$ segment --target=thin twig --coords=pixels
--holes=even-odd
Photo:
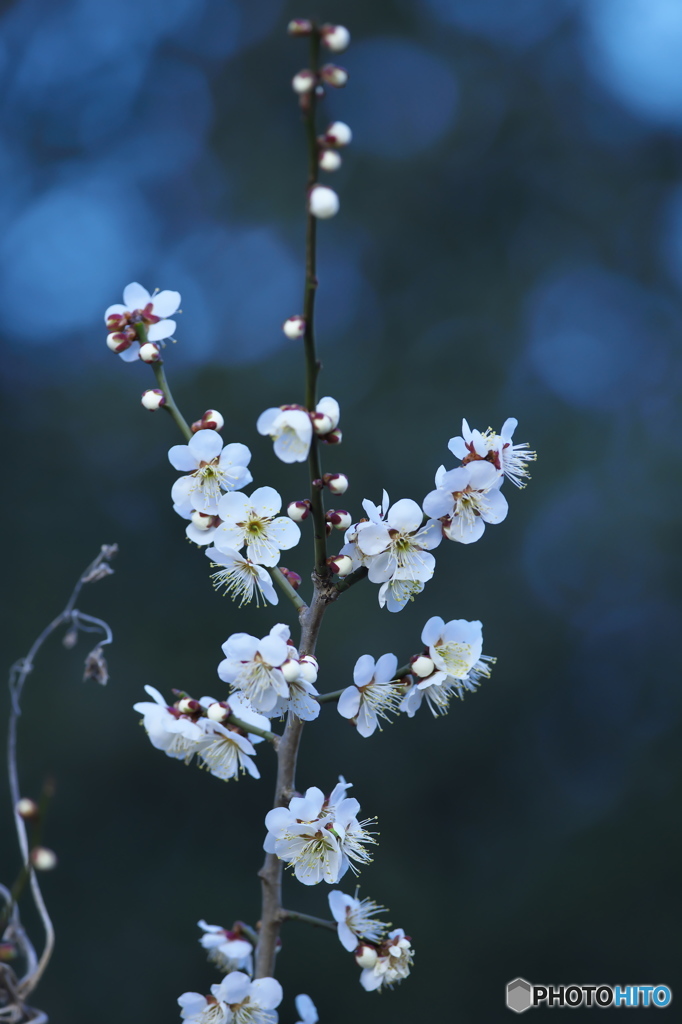
[[[337,932],[337,922],[319,918],[304,913],[283,909],[279,913],[280,921],[297,920],[311,925],[314,927],[320,927]]]

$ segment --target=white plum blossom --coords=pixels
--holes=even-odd
[[[238,930],[230,931],[218,925],[210,925],[203,919],[198,922],[198,927],[202,929],[204,933],[199,940],[202,947],[208,951],[208,960],[224,973],[229,973],[235,971],[243,971],[250,975],[253,973],[253,948],[251,943],[242,937]]]
[[[183,518],[189,520],[186,530],[187,539],[201,548],[213,543],[215,532],[220,521],[217,516],[195,510],[188,510],[186,506],[174,504],[172,509]]]
[[[493,524],[502,522],[506,517],[508,509],[507,502],[499,489],[503,481],[503,476],[492,463],[485,461],[474,461],[449,471],[441,467],[436,476],[436,489],[430,492],[424,500],[423,507],[427,516],[443,520],[443,533],[449,539],[467,544],[477,541],[483,534],[486,523]]]
[[[301,406],[283,406],[266,409],[258,418],[257,427],[259,434],[271,437],[274,443],[274,451],[276,456],[285,463],[303,462],[307,459],[313,435],[313,428],[309,412]]]
[[[425,698],[434,716],[447,713],[452,696],[463,697],[465,691],[475,692],[482,678],[489,678],[495,659],[482,654],[482,627],[480,621],[452,620],[446,624],[440,616],[428,619],[421,636],[433,665],[433,671],[410,686],[400,704],[400,710],[413,717]]]
[[[194,992],[183,993],[177,1000],[181,1008],[181,1019],[191,1024],[276,1024],[278,1017],[275,1009],[281,1001],[283,993],[279,982],[272,978],[263,978],[253,981],[243,972],[235,971],[227,974],[220,984],[211,985],[211,995],[207,997]]]
[[[197,752],[199,759],[212,775],[224,781],[238,777],[240,770],[259,780],[260,774],[251,756],[256,754],[252,742],[233,728],[207,718],[200,719],[204,732],[204,739]]]
[[[536,460],[537,456],[534,451],[530,451],[527,443],[513,445],[512,438],[519,421],[514,418],[507,418],[499,434],[495,433],[490,427],[483,433],[477,430],[471,430],[465,418],[462,422],[462,435],[450,439],[448,446],[451,452],[466,463],[472,460],[487,459],[515,485],[520,488],[525,487],[530,476],[527,466],[529,462]]]
[[[391,988],[409,975],[413,960],[414,951],[411,946],[411,941],[401,928],[391,931],[386,939],[376,951],[370,946],[364,947],[363,952],[356,956],[356,960],[363,969],[361,973],[360,982],[365,991],[379,990],[384,987]]]
[[[222,522],[214,536],[214,545],[221,551],[239,551],[246,545],[248,560],[258,564],[268,566],[277,566],[281,551],[294,547],[300,539],[300,528],[287,516],[276,516],[283,504],[280,495],[274,488],[266,486],[258,488],[249,496],[239,492],[226,493],[219,501],[217,510]]]
[[[254,709],[270,717],[274,716],[276,703],[280,697],[289,698],[289,686],[281,669],[289,657],[289,627],[283,624],[276,624],[265,638],[259,639],[245,633],[232,634],[222,646],[226,658],[218,665],[218,674],[221,679],[242,692],[245,698]]]
[[[355,720],[358,733],[365,738],[371,736],[379,725],[379,717],[390,721],[389,712],[397,712],[401,697],[401,691],[393,682],[397,668],[397,657],[393,654],[384,654],[376,663],[371,655],[361,655],[354,668],[354,685],[344,690],[339,699],[337,707],[338,713],[347,719]]]
[[[342,782],[334,790],[328,800],[317,786],[309,788],[304,797],[293,797],[288,807],[277,807],[270,811],[265,819],[268,830],[264,844],[266,852],[275,854],[292,868],[297,878],[305,885],[313,885],[323,881],[333,884],[339,881],[350,867],[357,874],[356,864],[366,864],[372,860],[365,846],[377,842],[364,826],[373,823],[374,818],[359,822],[357,816],[360,806],[357,800],[344,796],[349,784]]]
[[[378,597],[380,607],[387,607],[388,611],[395,613],[404,609],[409,601],[413,601],[415,596],[424,590],[424,582],[396,579],[391,579],[380,586]]]
[[[206,550],[206,554],[211,560],[211,565],[217,569],[211,576],[215,589],[224,588],[224,595],[231,597],[233,601],[239,600],[239,608],[255,599],[256,607],[268,602],[277,606],[279,599],[269,574],[261,565],[255,563],[237,551],[228,547],[221,550],[211,547]]]
[[[152,295],[136,281],[126,286],[123,293],[123,304],[115,304],[108,307],[104,315],[105,322],[111,333],[107,342],[110,348],[118,353],[124,361],[132,361],[139,358],[140,344],[136,338],[134,324],[141,323],[146,326],[147,339],[151,342],[159,342],[171,337],[176,329],[176,322],[170,318],[180,307],[180,292],[165,290]]]
[[[362,940],[380,944],[390,926],[381,920],[377,920],[377,915],[387,910],[368,898],[360,899],[345,894],[338,890],[332,890],[328,897],[330,909],[337,924],[337,934],[342,945],[348,952],[354,952]]]
[[[153,746],[157,749],[164,751],[168,756],[182,760],[188,765],[206,737],[201,725],[179,712],[177,708],[168,706],[162,695],[153,686],[145,685],[144,690],[153,698],[153,702],[138,702],[132,708],[143,715],[143,725]]]
[[[433,575],[436,560],[429,550],[438,546],[442,539],[441,523],[432,518],[422,527],[422,512],[418,504],[410,499],[401,499],[388,510],[385,521],[381,523],[373,523],[358,532],[356,543],[361,552],[368,558],[369,578],[371,582],[382,584],[392,579],[425,582]]]
[[[317,1010],[311,998],[305,994],[299,994],[295,999],[295,1004],[297,1013],[300,1019],[295,1024],[317,1024],[319,1017]]]
[[[383,525],[390,505],[389,495],[383,490],[382,502],[379,507],[368,499],[363,500],[362,505],[367,517],[348,527],[344,536],[344,545],[339,554],[350,556],[353,562],[353,570],[369,563],[370,559],[357,545],[357,539],[361,531],[371,525]]]
[[[177,511],[185,517],[194,510],[213,516],[217,514],[219,500],[223,491],[234,490],[251,482],[252,476],[247,467],[251,458],[251,452],[245,445],[238,443],[223,445],[222,437],[213,429],[200,429],[192,436],[187,445],[176,445],[169,450],[168,457],[174,468],[189,474],[178,479],[173,486],[171,493]]]

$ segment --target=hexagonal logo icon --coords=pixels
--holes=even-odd
[[[506,1003],[508,1008],[517,1013],[521,1013],[531,1007],[532,1000],[531,995],[531,984],[522,978],[518,978],[507,984]]]

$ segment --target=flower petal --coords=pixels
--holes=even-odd
[[[175,321],[171,319],[165,319],[150,325],[147,330],[147,337],[150,342],[156,342],[164,340],[173,336],[177,326]]]
[[[123,294],[123,301],[129,310],[134,310],[143,308],[151,301],[151,297],[148,291],[137,282],[133,282],[125,287]]]
[[[179,308],[181,299],[180,292],[168,290],[163,290],[152,297],[153,309],[154,315],[164,318],[172,316]]]
[[[337,708],[338,713],[343,717],[347,719],[351,719],[355,717],[358,711],[360,705],[361,695],[356,686],[351,686],[343,691],[338,701]]]

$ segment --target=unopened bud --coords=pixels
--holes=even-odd
[[[158,345],[154,343],[148,342],[141,346],[139,353],[139,358],[146,363],[152,363],[160,360],[160,349]]]
[[[287,515],[295,522],[299,523],[305,520],[310,514],[311,505],[309,499],[305,499],[300,501],[293,501],[288,504],[287,509]]]
[[[224,419],[221,413],[213,409],[208,409],[199,420],[193,422],[191,426],[192,434],[202,429],[212,429],[218,431],[222,430],[224,426]]]
[[[283,331],[286,337],[292,340],[300,338],[304,335],[306,326],[305,318],[301,315],[294,315],[285,320],[282,326]]]
[[[329,125],[324,135],[324,143],[329,146],[342,147],[350,144],[352,137],[352,132],[349,126],[345,122],[337,121]]]
[[[53,870],[57,864],[57,856],[51,849],[44,847],[35,847],[30,854],[30,860],[36,870],[43,871]]]
[[[298,661],[294,659],[289,659],[281,665],[281,670],[284,676],[285,680],[289,683],[293,682],[299,678],[300,674],[300,666]]]
[[[220,723],[224,723],[230,717],[231,713],[229,706],[226,702],[217,702],[210,704],[207,710],[207,715],[209,719]]]
[[[342,163],[341,156],[335,150],[329,149],[324,149],[319,156],[319,165],[321,169],[328,172],[332,172],[338,170]]]
[[[141,400],[142,405],[147,409],[154,412],[167,403],[162,389],[150,389],[143,392]]]
[[[320,219],[329,219],[337,214],[340,205],[338,196],[334,190],[322,185],[314,185],[310,190],[308,196],[308,208],[310,213],[314,216]]]
[[[312,31],[312,23],[307,19],[297,18],[289,21],[287,28],[287,33],[292,36],[308,36]]]
[[[425,655],[417,655],[410,659],[410,667],[412,672],[417,676],[422,679],[431,675],[434,671],[435,665],[432,659]]]
[[[189,698],[182,698],[177,704],[177,710],[184,715],[193,715],[202,709],[199,701]]]
[[[351,524],[352,518],[349,512],[345,510],[329,510],[326,515],[327,519],[335,529],[346,531]]]
[[[337,444],[341,443],[342,439],[342,431],[336,427],[335,429],[329,432],[323,439],[325,443],[330,444]]]
[[[302,95],[311,91],[315,83],[315,75],[308,69],[303,69],[294,76],[292,80],[292,88],[297,94]]]
[[[212,515],[195,510],[191,514],[191,521],[196,528],[203,531],[211,528],[214,524],[216,518]]]
[[[33,820],[39,818],[39,808],[37,804],[34,800],[25,797],[20,799],[17,803],[15,808],[18,815],[25,820]]]
[[[327,414],[320,412],[311,413],[311,419],[314,431],[319,436],[325,436],[332,430],[334,425],[332,420]]]
[[[322,478],[323,482],[333,494],[344,494],[348,488],[349,484],[348,478],[343,474],[331,474],[327,473]]]
[[[323,82],[335,88],[343,88],[347,83],[349,75],[346,69],[340,66],[332,64],[326,64],[320,70],[320,76]]]
[[[317,660],[313,655],[301,657],[299,665],[300,678],[309,683],[316,683],[319,668]]]
[[[366,945],[360,945],[356,951],[355,956],[356,963],[362,968],[373,968],[378,960],[378,955],[377,951],[374,947]]]
[[[107,328],[111,331],[120,331],[127,325],[127,314],[111,314],[106,321]]]
[[[129,348],[132,342],[127,337],[125,333],[121,332],[116,332],[108,334],[106,341],[107,346],[113,351],[117,353],[124,351]]]
[[[334,574],[343,577],[349,574],[353,568],[353,563],[351,558],[346,555],[338,555],[327,558],[326,563]]]
[[[326,24],[321,27],[321,39],[323,44],[332,52],[337,53],[345,51],[348,47],[351,40],[351,36],[349,31],[346,27],[341,25]]]
[[[282,566],[279,566],[280,570],[282,574],[288,581],[294,589],[298,589],[300,587],[302,580],[301,576],[297,573]]]

